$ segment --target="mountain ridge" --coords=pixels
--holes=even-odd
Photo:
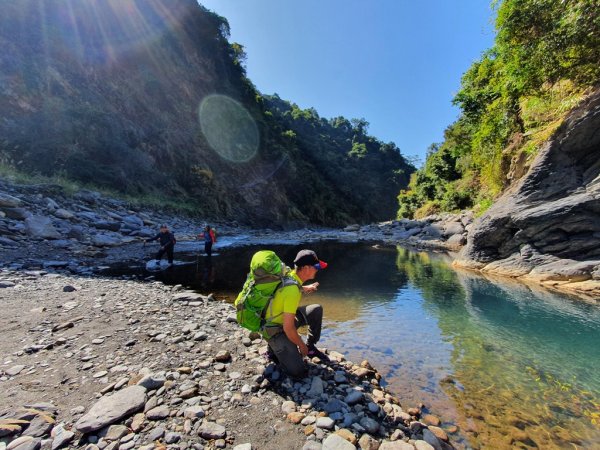
[[[361,179],[334,180],[307,158],[306,141],[314,142],[314,151],[330,151],[329,136],[309,136],[313,129],[297,130],[292,139],[284,121],[269,111],[267,103],[245,75],[243,47],[228,42],[229,26],[226,20],[191,0],[154,0],[124,4],[110,0],[92,1],[26,0],[19,2],[2,1],[3,16],[0,20],[0,44],[6,49],[0,57],[0,163],[24,172],[61,177],[133,195],[157,195],[190,205],[203,215],[237,220],[259,226],[313,223],[328,225],[385,220],[394,216],[397,191],[406,185],[413,168],[398,152],[391,161],[377,151],[383,144],[366,134],[366,129],[346,129],[348,144],[338,161],[340,173],[354,173],[358,158],[350,154],[353,139],[370,140],[371,165],[362,164]],[[255,156],[247,161],[229,161],[211,146],[199,122],[198,110],[203,99],[214,94],[233,100],[253,123],[260,140]],[[369,180],[369,196],[354,195],[361,187],[360,180]],[[230,142],[239,122],[222,125]],[[401,176],[390,176],[395,170]]]

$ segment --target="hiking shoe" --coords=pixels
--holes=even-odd
[[[321,361],[325,362],[329,362],[330,358],[324,353],[319,350],[316,346],[312,345],[309,345],[311,346],[308,346],[308,357],[312,359],[312,358],[316,357],[320,359]]]

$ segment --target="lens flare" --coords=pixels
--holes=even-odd
[[[238,102],[224,95],[214,94],[204,98],[199,107],[199,118],[201,129],[209,144],[222,158],[232,162],[246,162],[252,159],[257,153],[259,144],[259,133],[255,122],[245,108]]]

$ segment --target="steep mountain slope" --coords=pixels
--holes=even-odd
[[[394,214],[395,196],[372,195],[367,199],[351,194],[347,180],[333,177],[301,150],[308,135],[318,144],[319,152],[352,152],[352,141],[331,150],[329,135],[312,135],[310,129],[293,140],[286,123],[276,114],[269,113],[267,104],[246,77],[243,65],[243,47],[228,42],[229,28],[226,20],[206,10],[193,0],[134,0],[127,2],[112,0],[0,0],[0,147],[0,163],[27,172],[64,176],[71,179],[132,194],[162,196],[197,207],[202,214],[230,218],[261,225],[312,222],[329,225],[387,219]],[[378,151],[382,144],[351,126],[347,133],[373,140],[371,158],[378,163],[360,167],[360,175],[371,187],[368,192],[398,192],[413,169],[397,152]],[[356,171],[356,157],[335,157],[340,173]]]

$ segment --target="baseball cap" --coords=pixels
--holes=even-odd
[[[295,266],[300,267],[310,265],[314,266],[317,270],[325,269],[329,265],[325,262],[320,260],[319,259],[314,251],[306,249],[299,251],[294,261]]]

